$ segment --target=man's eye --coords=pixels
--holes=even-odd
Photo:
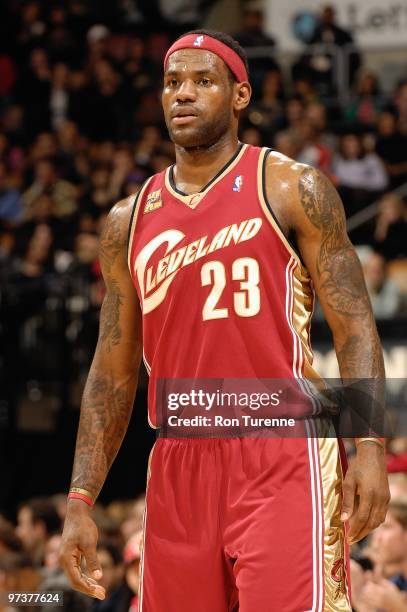
[[[178,82],[177,83],[177,79],[173,78],[168,81],[168,86],[172,87],[176,86]]]
[[[199,84],[204,85],[202,86],[207,86],[211,84],[211,80],[205,77],[199,80]]]

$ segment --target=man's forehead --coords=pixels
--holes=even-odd
[[[217,55],[210,51],[202,49],[180,49],[171,54],[168,59],[166,71],[183,71],[194,70],[211,69],[222,70],[223,66],[223,61]]]

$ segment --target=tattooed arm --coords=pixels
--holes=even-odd
[[[294,232],[301,256],[309,272],[332,333],[342,379],[360,380],[365,396],[374,395],[372,405],[382,406],[384,381],[384,369],[382,352],[360,263],[346,232],[345,214],[338,194],[329,180],[320,172],[276,154],[270,156],[269,168],[268,195],[286,233]],[[351,464],[344,481],[342,515],[343,520],[350,518],[349,540],[354,541],[361,539],[384,520],[389,498],[388,484],[383,449],[374,442],[359,443],[355,461]],[[372,406],[368,404],[366,414]],[[373,417],[367,414],[367,421]]]
[[[384,369],[382,352],[360,263],[346,232],[345,214],[338,194],[330,181],[322,174],[310,168],[304,168],[299,177],[299,189],[300,203],[308,221],[296,229],[299,248],[310,273],[327,320],[333,333],[340,371],[342,378],[378,378],[384,381]]]
[[[101,309],[99,336],[95,353],[83,395],[71,486],[87,490],[96,499],[119,449],[128,426],[134,399],[142,350],[140,308],[127,266],[127,237],[132,204],[130,200],[124,200],[116,205],[109,214],[100,241],[100,259],[107,292]],[[104,598],[104,589],[95,582],[100,579],[101,573],[96,553],[97,531],[86,504],[80,500],[69,500],[61,553],[61,562],[74,588],[94,597]],[[81,571],[81,557],[86,559],[87,575]]]

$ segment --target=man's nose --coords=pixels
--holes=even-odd
[[[196,88],[194,82],[190,79],[186,79],[188,80],[183,81],[177,91],[177,100],[181,102],[194,101],[196,100]]]

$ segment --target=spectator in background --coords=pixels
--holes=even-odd
[[[57,146],[57,140],[54,133],[49,131],[45,131],[38,134],[31,148],[29,157],[29,161],[33,164],[37,163],[36,162],[45,158],[51,158],[56,159],[58,151]]]
[[[338,139],[328,124],[327,117],[327,108],[321,103],[315,102],[308,105],[305,112],[305,119],[312,127],[316,132],[318,141],[324,145],[333,153],[337,148],[337,143]]]
[[[302,76],[302,77],[295,79],[293,84],[294,90],[294,95],[302,99],[303,103],[307,106],[311,104],[316,104],[319,100],[319,96],[315,88],[313,81],[309,77]]]
[[[263,140],[261,132],[256,128],[248,125],[245,127],[243,127],[241,134],[241,141],[245,143],[249,144],[253,146],[261,147]]]
[[[392,439],[388,445],[386,460],[388,473],[394,475],[402,478],[392,482],[391,493],[393,500],[397,497],[403,497],[407,500],[407,438],[400,436]]]
[[[9,608],[4,601],[3,596],[8,593],[23,592],[34,592],[38,591],[41,580],[41,575],[38,569],[34,567],[31,560],[24,553],[16,552],[10,552],[0,556],[0,608],[1,612],[20,612],[21,606],[11,604]],[[25,611],[35,610],[35,608],[24,607]]]
[[[94,600],[91,608],[92,612],[116,612],[123,609],[124,600],[127,598],[127,589],[123,583],[124,577],[124,567],[122,555],[119,549],[113,543],[101,541],[97,547],[97,555],[103,574],[100,584],[106,589],[106,598],[102,601]]]
[[[336,17],[335,8],[331,5],[325,5],[321,12],[320,19],[320,23],[310,41],[310,45],[321,43],[328,44],[332,44],[339,48],[349,45],[354,45],[354,41],[351,33],[339,26],[336,21]],[[361,59],[358,51],[354,50],[349,56],[349,69],[350,85],[352,84],[356,74],[361,64]],[[330,66],[326,72],[328,72],[333,68]],[[316,63],[314,63],[313,68],[316,69]]]
[[[80,195],[83,190],[82,185],[87,178],[89,173],[89,167],[83,172],[78,164],[78,158],[86,151],[88,144],[85,137],[79,133],[78,126],[72,121],[64,121],[59,127],[56,133],[58,150],[57,154],[58,166],[61,178],[62,178],[81,187],[78,190]],[[88,159],[88,154],[85,158]]]
[[[380,200],[379,207],[379,213],[376,220],[376,225],[374,231],[374,241],[375,247],[387,260],[403,257],[407,257],[407,207],[405,202],[402,198],[395,194],[389,193]]]
[[[46,545],[50,537],[57,532],[61,532],[61,522],[54,505],[48,498],[34,498],[22,504],[19,509],[18,514],[18,522],[16,532],[23,543],[25,549],[30,555],[35,564],[42,565],[44,560]]]
[[[318,131],[313,126],[310,122],[304,121],[298,130],[300,141],[300,150],[296,158],[299,162],[311,165],[311,166],[320,170],[329,176],[331,172],[332,152],[328,146],[320,139]]]
[[[294,64],[292,70],[293,79],[295,80],[304,78],[311,79],[316,86],[318,91],[324,95],[333,95],[337,94],[334,79],[335,53],[339,53],[343,47],[354,44],[352,34],[337,25],[334,6],[326,5],[321,11],[319,23],[317,26],[313,35],[309,40],[309,45],[333,45],[335,49],[325,49],[307,52],[307,50]],[[353,83],[356,74],[361,64],[361,59],[358,50],[354,49],[351,53],[343,55],[343,60],[348,62],[349,86]]]
[[[67,121],[69,104],[69,94],[68,89],[69,71],[67,65],[63,63],[58,63],[53,67],[52,72],[50,95],[49,103],[50,109],[50,120],[53,130],[56,131]]]
[[[395,501],[401,498],[407,500],[407,471],[402,472],[393,472],[389,474],[389,484],[391,499]],[[403,450],[405,453],[405,448]]]
[[[140,169],[136,169],[128,175],[124,187],[124,197],[134,196],[135,197],[140,190],[143,184],[147,177],[144,171]]]
[[[360,137],[354,133],[343,135],[340,145],[340,151],[334,161],[334,172],[340,186],[364,189],[368,191],[380,191],[386,188],[388,181],[387,174],[379,157],[373,153],[365,153]]]
[[[288,99],[285,106],[286,116],[286,128],[298,132],[300,129],[304,120],[306,107],[301,95],[294,95]]]
[[[269,35],[264,32],[264,24],[263,11],[252,2],[247,5],[243,10],[242,29],[233,36],[244,48],[257,47],[268,47],[271,51],[275,46],[275,40]],[[260,96],[261,92],[262,83],[267,72],[271,70],[279,70],[278,64],[273,58],[271,53],[266,56],[254,58],[249,58],[249,62],[250,80],[252,85],[255,100]]]
[[[26,110],[26,124],[30,138],[34,137],[39,133],[48,129],[50,121],[49,114],[49,103],[51,87],[51,70],[49,61],[49,57],[45,49],[37,48],[30,53],[29,67],[27,71],[20,74],[20,78],[17,87],[17,97]]]
[[[142,531],[139,531],[132,535],[126,544],[124,551],[125,571],[125,577],[127,585],[131,593],[128,612],[137,612],[138,610],[140,575],[140,565],[141,551],[143,535]]]
[[[300,139],[294,131],[290,130],[282,130],[275,135],[274,142],[275,149],[282,154],[295,160],[296,160],[301,148],[301,143]]]
[[[0,515],[0,557],[10,552],[16,552],[14,553],[22,552],[23,546],[21,541],[16,534],[13,525],[6,520]]]
[[[7,168],[5,162],[0,161],[0,222],[15,223],[21,220],[22,214],[22,206],[21,195],[19,191],[9,186]]]
[[[263,12],[255,2],[249,2],[243,10],[242,23],[242,29],[233,37],[244,47],[268,47],[272,48],[275,47],[275,40],[268,34],[264,33],[264,17]]]
[[[388,109],[379,115],[377,126],[377,131],[376,152],[384,162],[388,173],[390,177],[390,186],[394,188],[407,182],[407,158],[406,154],[407,148],[407,134],[403,134],[399,128],[396,115]]]
[[[87,67],[90,73],[92,72],[96,63],[103,59],[107,58],[109,55],[109,47],[110,31],[104,24],[94,24],[87,33],[86,39],[88,48],[87,49]]]
[[[354,132],[343,136],[340,142],[339,153],[335,156],[332,166],[333,175],[335,176],[339,191],[343,199],[347,215],[351,215],[372,202],[388,186],[388,177],[382,161],[375,153],[366,153],[362,144],[361,138]]]
[[[356,93],[356,97],[348,106],[345,110],[345,116],[349,122],[363,126],[372,128],[376,123],[378,114],[381,108],[382,102],[380,94],[380,89],[377,75],[371,72],[364,72],[359,78]]]
[[[112,172],[110,178],[110,196],[113,202],[120,200],[124,197],[124,187],[127,179],[134,169],[134,157],[130,147],[121,146],[117,148],[113,156],[112,165]]]
[[[4,135],[7,139],[11,148],[16,148],[21,146],[27,144],[27,136],[24,124],[25,111],[22,105],[12,104],[6,108],[2,116],[2,129]],[[22,171],[22,167],[20,166],[15,170]],[[15,162],[13,164],[14,167]]]
[[[407,137],[407,81],[403,80],[399,85],[396,92],[395,99],[395,105],[397,110],[398,118],[398,126],[401,134]]]
[[[378,564],[383,565],[383,571],[399,589],[407,593],[407,498],[399,498],[390,502],[385,522],[380,525],[375,531],[372,536],[372,548],[375,552],[375,558]],[[386,607],[380,605],[376,607]]]
[[[41,12],[41,3],[37,0],[31,0],[22,5],[20,15],[20,24],[17,39],[20,49],[20,54],[24,57],[29,50],[36,46],[40,45],[44,40],[47,29],[46,23],[42,17]]]
[[[252,125],[258,126],[263,132],[270,133],[283,127],[284,123],[284,99],[282,77],[280,70],[275,69],[266,71],[264,76],[261,88],[261,92],[258,102],[253,104],[249,110],[248,114],[248,118]]]
[[[99,142],[106,140],[118,141],[125,133],[125,129],[129,127],[129,119],[127,115],[128,106],[126,93],[123,87],[122,78],[111,62],[106,59],[100,59],[94,62],[92,71],[93,81],[88,92],[89,98],[87,108],[87,125],[84,127],[88,136],[94,141]]]
[[[123,71],[127,86],[133,94],[134,103],[137,103],[143,91],[150,89],[154,84],[154,79],[158,80],[157,72],[154,64],[146,54],[145,42],[139,37],[133,36],[128,42],[128,53],[123,66]]]
[[[34,180],[30,187],[23,193],[24,218],[28,220],[34,218],[38,212],[38,208],[42,201],[40,197],[44,195],[50,197],[52,201],[52,215],[58,218],[69,216],[76,212],[77,208],[77,188],[69,182],[58,178],[55,162],[52,158],[42,158],[35,163],[34,170]]]
[[[374,316],[380,319],[389,319],[395,316],[399,309],[401,302],[401,297],[400,292],[396,285],[390,280],[386,278],[386,262],[381,254],[373,252],[367,256],[363,264],[364,275],[367,288],[372,304]]]
[[[339,26],[336,22],[336,14],[334,6],[330,5],[325,5],[322,10],[320,16],[320,22],[315,31],[313,36],[310,41],[310,44],[325,43],[330,44],[334,44],[340,47],[353,42],[352,34]]]
[[[145,498],[144,494],[139,496],[136,500],[130,504],[130,506],[127,510],[126,515],[121,522],[120,529],[124,540],[128,541],[134,533],[138,532],[142,529],[143,521],[143,515],[145,511]]]
[[[136,143],[135,156],[135,161],[137,165],[148,168],[154,151],[160,146],[162,139],[159,128],[154,125],[147,125],[142,130],[139,138]]]
[[[70,70],[68,83],[69,93],[69,112],[68,110],[69,119],[73,121],[78,127],[81,133],[87,135],[87,125],[92,112],[89,97],[90,77],[84,70],[75,68]]]
[[[351,560],[352,590],[352,609],[356,612],[370,612],[374,610],[386,612],[405,612],[407,608],[407,498],[401,497],[390,501],[386,519],[369,537],[369,544],[364,550],[364,556],[356,561]]]
[[[78,60],[78,56],[79,46],[75,40],[69,23],[67,6],[60,2],[56,2],[49,7],[47,19],[48,23],[48,32],[46,38],[46,45],[50,55],[51,60],[54,64],[57,63],[73,62]]]

